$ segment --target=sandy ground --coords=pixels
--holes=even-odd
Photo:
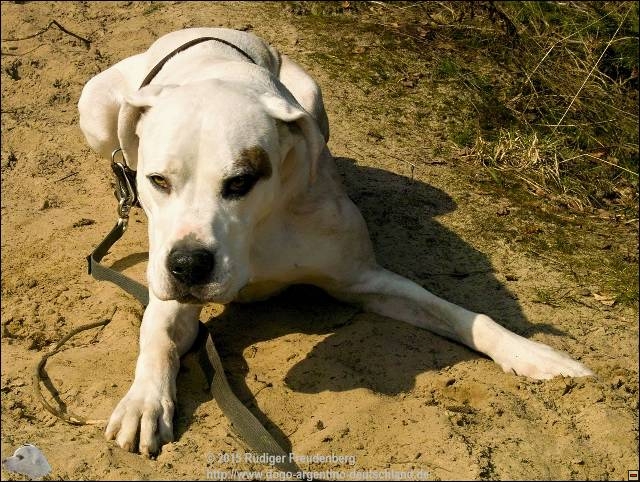
[[[311,59],[315,33],[301,28],[279,5],[243,3],[56,2],[2,2],[2,39],[32,35],[54,19],[71,31],[92,40],[90,48],[54,27],[36,38],[2,43],[2,458],[27,441],[41,448],[53,468],[50,479],[202,479],[237,470],[270,471],[267,465],[232,461],[229,457],[244,454],[243,446],[206,390],[205,379],[196,363],[186,360],[179,376],[176,439],[152,460],[122,450],[104,439],[100,426],[70,426],[49,415],[32,395],[31,378],[35,362],[74,326],[111,317],[113,322],[103,330],[82,335],[48,363],[49,378],[70,410],[92,419],[106,419],[132,381],[142,307],[118,288],[90,279],[83,260],[116,220],[108,165],[89,150],[79,129],[76,103],[83,85],[92,76],[121,59],[145,49],[158,35],[187,26],[205,25],[252,29],[309,69],[323,87],[332,129],[331,146],[350,193],[365,214],[381,262],[450,300],[487,313],[519,333],[559,348],[582,360],[598,374],[597,378],[538,382],[503,373],[496,365],[466,348],[392,320],[366,314],[306,287],[295,288],[268,302],[239,306],[210,306],[203,315],[216,339],[235,390],[291,453],[310,456],[335,454],[352,458],[350,463],[302,463],[302,468],[319,471],[367,470],[418,475],[431,479],[626,479],[628,469],[638,469],[638,356],[637,313],[631,309],[603,304],[592,298],[552,306],[534,302],[536,287],[555,287],[579,294],[581,288],[558,265],[523,254],[511,240],[487,243],[476,221],[492,219],[500,201],[474,187],[450,162],[423,163],[412,175],[397,156],[416,156],[421,148],[420,132],[413,138],[391,138],[378,148],[367,134],[370,120],[357,108],[369,99],[353,85],[330,78]],[[136,211],[130,231],[106,262],[142,278],[146,251],[145,214]],[[3,469],[2,479],[21,479]]]

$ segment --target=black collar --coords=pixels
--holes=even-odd
[[[256,61],[242,49],[232,43],[220,38],[214,37],[200,37],[192,40],[180,46],[167,55],[160,61],[156,65],[148,74],[144,79],[140,86],[140,89],[148,85],[164,66],[167,61],[177,54],[197,44],[207,41],[216,41],[224,44],[234,49],[255,65]]]

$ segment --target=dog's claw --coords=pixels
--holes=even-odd
[[[123,449],[130,452],[138,451],[146,457],[150,457],[158,452],[161,445],[173,439],[171,419],[174,411],[174,404],[168,394],[159,393],[153,387],[143,386],[135,382],[129,391],[119,403],[111,416],[104,435],[109,440],[115,439],[117,444]]]

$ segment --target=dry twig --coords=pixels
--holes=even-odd
[[[45,32],[53,26],[58,27],[61,31],[78,39],[82,41],[87,49],[90,47],[91,41],[72,32],[68,30],[55,20],[51,20],[47,26],[39,31],[31,35],[19,38],[3,38],[2,41],[10,41],[8,42],[16,41],[20,41],[29,39],[34,38],[41,34]]]

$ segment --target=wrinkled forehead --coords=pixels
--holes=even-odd
[[[211,95],[206,98],[182,95],[170,97],[150,109],[144,114],[139,125],[140,150],[139,155],[145,171],[154,170],[161,171],[170,165],[175,168],[177,164],[188,166],[203,163],[220,171],[242,171],[247,169],[264,171],[270,163],[279,153],[277,130],[275,120],[266,113],[261,105],[247,96],[227,94],[228,95]]]

